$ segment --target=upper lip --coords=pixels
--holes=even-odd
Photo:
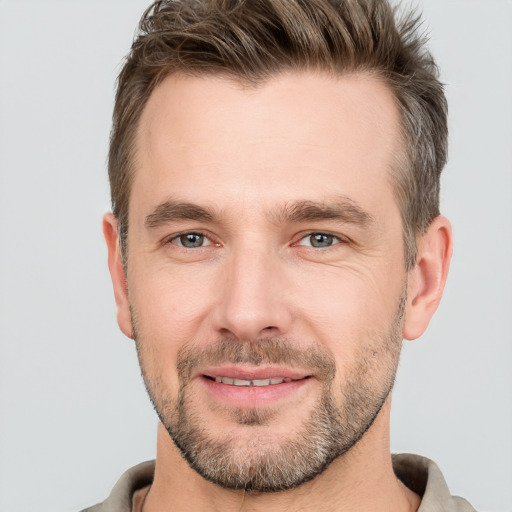
[[[261,380],[273,378],[288,378],[296,380],[308,377],[312,375],[306,371],[280,367],[270,366],[260,367],[240,366],[231,365],[227,366],[220,366],[204,368],[197,372],[197,376],[204,375],[212,378],[219,377],[227,377],[235,379],[248,380]]]

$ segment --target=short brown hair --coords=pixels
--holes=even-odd
[[[369,72],[384,81],[394,93],[401,118],[402,155],[397,155],[397,165],[391,174],[395,193],[403,221],[406,268],[413,268],[416,257],[416,236],[425,232],[432,220],[439,215],[439,189],[440,175],[447,158],[447,105],[435,62],[425,46],[425,36],[419,33],[420,19],[412,11],[402,15],[385,0],[160,0],[152,4],[143,15],[136,38],[118,79],[109,156],[109,174],[113,212],[118,219],[121,250],[126,262],[126,240],[128,229],[128,206],[134,170],[136,132],[142,112],[153,90],[165,77],[178,72],[194,76],[212,74],[227,76],[248,85],[257,86],[277,74],[289,70],[321,70],[337,75],[361,71]]]

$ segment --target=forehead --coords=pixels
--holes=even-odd
[[[283,74],[255,87],[244,87],[238,83],[218,76],[188,77],[179,75],[167,77],[153,92],[143,112],[138,130],[136,168],[131,199],[144,202],[147,209],[165,199],[165,195],[178,195],[188,200],[224,201],[223,206],[256,200],[263,207],[282,201],[301,200],[319,200],[326,195],[341,194],[359,202],[379,190],[381,199],[393,200],[389,180],[389,171],[398,150],[399,117],[392,92],[382,82],[367,74],[354,74],[336,77],[321,73],[304,72]]]

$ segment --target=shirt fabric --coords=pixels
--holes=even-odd
[[[414,454],[398,454],[392,456],[393,468],[396,475],[406,486],[422,498],[420,506],[417,512],[477,512],[465,499],[451,495],[441,472],[437,465],[429,459]],[[138,512],[146,492],[143,488],[148,488],[152,483],[155,465],[155,461],[148,461],[135,466],[124,473],[114,487],[109,497],[101,503],[86,509],[81,512]]]

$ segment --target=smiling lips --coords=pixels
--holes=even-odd
[[[303,372],[280,368],[243,368],[235,366],[212,368],[200,373],[201,380],[206,387],[210,396],[231,407],[245,408],[266,407],[292,396],[312,380],[313,375]]]
[[[205,387],[209,396],[215,400],[231,407],[246,409],[252,409],[256,407],[267,407],[284,399],[290,398],[314,380],[314,375],[307,371],[277,366],[256,367],[251,365],[238,365],[225,365],[214,367],[202,368],[196,375]]]
[[[215,376],[215,382],[236,386],[260,387],[286,383],[298,380],[302,380],[302,378],[291,378],[287,377],[281,378],[280,377],[264,379],[254,379],[250,380],[219,376]]]

